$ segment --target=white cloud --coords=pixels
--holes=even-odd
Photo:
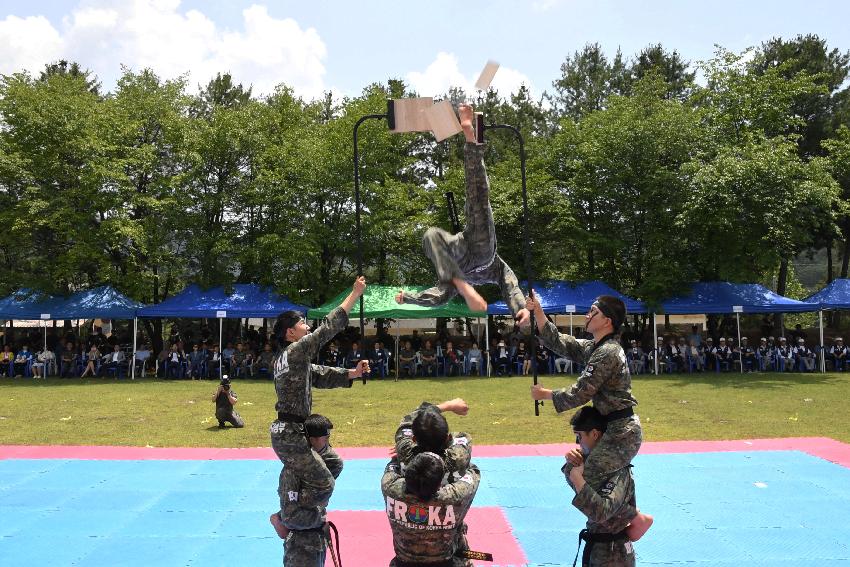
[[[27,69],[41,69],[46,62],[56,59],[61,54],[62,46],[62,39],[59,34],[45,17],[39,16],[21,18],[10,15],[0,22],[0,73],[8,74]]]
[[[422,96],[437,96],[445,93],[452,87],[460,87],[469,95],[475,94],[476,90],[474,85],[479,75],[467,77],[459,69],[458,59],[453,53],[439,52],[433,62],[422,72],[412,71],[407,74],[406,79],[411,88]],[[523,84],[533,91],[533,86],[529,78],[519,71],[502,66],[498,70],[492,83],[492,87],[496,89],[501,97],[506,97],[517,90]]]
[[[237,82],[254,85],[254,94],[268,94],[279,83],[289,84],[301,95],[309,98],[319,96],[324,89],[326,46],[314,28],[304,29],[292,18],[277,19],[271,16],[265,6],[255,4],[243,10],[239,29],[222,28],[199,10],[181,10],[179,0],[85,0],[62,19],[60,32],[41,16],[22,20],[11,15],[0,23],[0,71],[7,72],[25,69],[36,73],[48,62],[61,58],[77,61],[97,74],[108,90],[113,86],[123,64],[137,70],[148,66],[162,77],[172,78],[188,72],[190,85],[204,84],[218,72],[230,72]]]

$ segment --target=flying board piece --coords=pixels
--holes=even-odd
[[[395,99],[391,100],[390,111],[394,117],[394,127],[390,130],[395,133],[412,132],[426,132],[431,129],[430,125],[424,113],[425,110],[433,106],[433,99],[430,97],[422,97],[418,98],[413,98]]]
[[[495,75],[499,68],[499,64],[495,61],[489,60],[486,64],[475,84],[476,89],[483,91],[486,91],[489,87]]]
[[[441,141],[462,131],[460,124],[453,108],[449,101],[445,100],[431,106],[423,112],[437,141]]]

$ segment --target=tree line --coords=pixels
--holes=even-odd
[[[38,76],[22,72],[0,78],[0,288],[5,293],[21,288],[61,294],[106,283],[145,303],[158,303],[191,282],[211,286],[250,282],[272,286],[296,301],[318,306],[350,283],[356,269],[351,129],[362,115],[386,111],[386,99],[417,96],[401,79],[366,86],[359,96],[305,100],[284,84],[262,98],[224,72],[192,94],[185,78],[165,80],[152,69],[124,70],[113,91],[105,93],[97,78],[80,64],[62,61],[48,65]],[[690,62],[661,45],[651,45],[632,57],[607,54],[595,43],[566,57],[551,90],[537,99],[523,86],[505,99],[493,90],[477,95],[454,89],[443,96],[454,101],[469,100],[492,122],[514,125],[524,133],[528,158],[529,224],[537,278],[602,279],[620,291],[654,303],[696,280],[767,281],[782,295],[793,282],[791,259],[806,251],[827,249],[828,265],[824,280],[847,276],[850,259],[850,137],[849,52],[833,48],[816,35],[788,39],[776,38],[738,54],[719,47],[708,61]],[[438,143],[425,134],[389,134],[385,124],[369,120],[360,130],[364,261],[370,282],[431,284],[435,274],[421,250],[420,238],[427,226],[451,227],[444,194],[452,190],[461,212],[464,200],[461,137]],[[522,214],[518,145],[510,136],[490,131],[487,160],[501,256],[523,277]]]

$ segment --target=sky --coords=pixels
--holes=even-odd
[[[230,72],[236,81],[253,86],[255,94],[267,94],[284,82],[308,100],[330,90],[338,95],[358,95],[367,84],[401,78],[422,96],[436,96],[455,86],[471,91],[476,78],[488,59],[501,64],[492,85],[505,97],[524,83],[537,98],[551,87],[565,58],[589,43],[599,43],[610,57],[620,48],[629,58],[648,45],[658,43],[693,62],[710,58],[717,44],[737,52],[776,36],[787,38],[814,32],[842,51],[850,50],[850,2],[839,0],[715,0],[711,2],[688,0],[540,0],[516,1],[304,0],[0,0],[0,74],[26,70],[36,75],[46,63],[62,59],[76,61],[97,74],[105,90],[112,90],[123,66],[136,70],[148,67],[167,80],[185,73],[193,89],[221,72]]]

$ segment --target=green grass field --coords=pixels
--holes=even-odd
[[[215,447],[268,447],[268,425],[274,417],[275,392],[271,381],[246,380],[233,382],[239,397],[238,411],[246,420],[246,428],[218,430],[211,398],[217,384],[213,381],[187,381],[88,379],[56,379],[40,380],[4,378],[0,380],[0,444],[47,444]],[[850,397],[850,374],[770,374],[700,374],[634,378],[633,385],[646,440],[696,440],[809,436],[825,436],[850,443],[847,401]],[[456,378],[374,381],[348,389],[314,391],[315,411],[329,416],[335,424],[333,441],[336,446],[389,446],[400,417],[424,400],[436,402],[458,396],[466,399],[471,408],[467,417],[450,416],[451,428],[469,432],[477,444],[536,443],[563,442],[568,438],[564,424],[571,412],[558,416],[548,402],[535,418],[529,392],[531,377],[505,378]],[[548,387],[569,386],[573,376],[542,376],[539,381]]]

